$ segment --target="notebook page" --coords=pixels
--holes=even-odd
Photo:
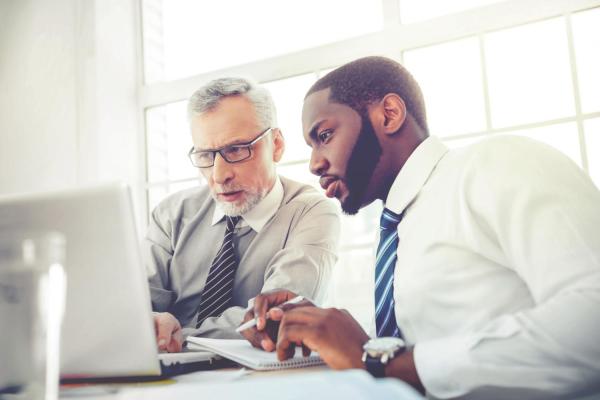
[[[270,370],[303,367],[324,364],[316,352],[314,352],[308,357],[303,357],[301,348],[296,348],[296,352],[294,358],[282,362],[278,360],[275,352],[267,352],[255,348],[246,340],[217,339],[194,337],[187,337],[188,348],[209,350],[231,360],[235,361],[247,367],[258,370]]]

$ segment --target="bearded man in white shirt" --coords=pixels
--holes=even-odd
[[[585,173],[557,150],[523,137],[499,136],[451,152],[437,139],[428,135],[424,102],[418,84],[400,64],[385,58],[368,56],[334,70],[314,84],[305,98],[302,121],[305,139],[312,149],[310,168],[318,177],[328,196],[338,198],[344,211],[350,215],[379,198],[384,204],[375,265],[375,329],[370,337],[345,310],[315,308],[309,303],[276,307],[295,295],[285,290],[260,295],[245,319],[257,318],[258,326],[243,333],[256,346],[277,351],[280,359],[289,358],[296,343],[318,352],[328,365],[337,369],[364,368],[376,376],[397,377],[435,398],[573,398],[599,391],[600,376],[600,193]],[[280,322],[277,338],[271,338],[264,332],[271,320]]]

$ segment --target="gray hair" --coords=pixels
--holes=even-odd
[[[267,89],[247,79],[234,77],[227,77],[211,81],[196,91],[191,97],[188,104],[188,119],[191,120],[195,116],[213,110],[223,98],[231,96],[238,96],[243,95],[253,104],[256,111],[256,115],[262,128],[273,127],[277,127],[276,109],[271,96]]]

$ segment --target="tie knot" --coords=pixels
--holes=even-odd
[[[226,230],[229,232],[234,230],[235,227],[241,218],[241,216],[226,216],[226,222],[227,226]]]
[[[397,214],[393,212],[386,208],[384,208],[381,217],[380,224],[380,228],[384,230],[393,230],[397,229],[397,227],[402,218],[402,214]]]

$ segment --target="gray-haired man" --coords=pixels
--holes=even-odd
[[[188,335],[228,338],[242,338],[234,329],[241,323],[249,299],[267,290],[285,288],[320,301],[326,290],[331,269],[335,262],[340,225],[336,206],[312,188],[277,175],[275,165],[281,158],[284,150],[284,139],[276,124],[275,107],[266,89],[240,78],[224,78],[209,83],[194,93],[189,102],[188,110],[194,147],[189,154],[192,163],[199,168],[208,185],[179,192],[165,199],[153,211],[144,247],[147,263],[159,350],[172,352],[181,350],[183,338]]]

